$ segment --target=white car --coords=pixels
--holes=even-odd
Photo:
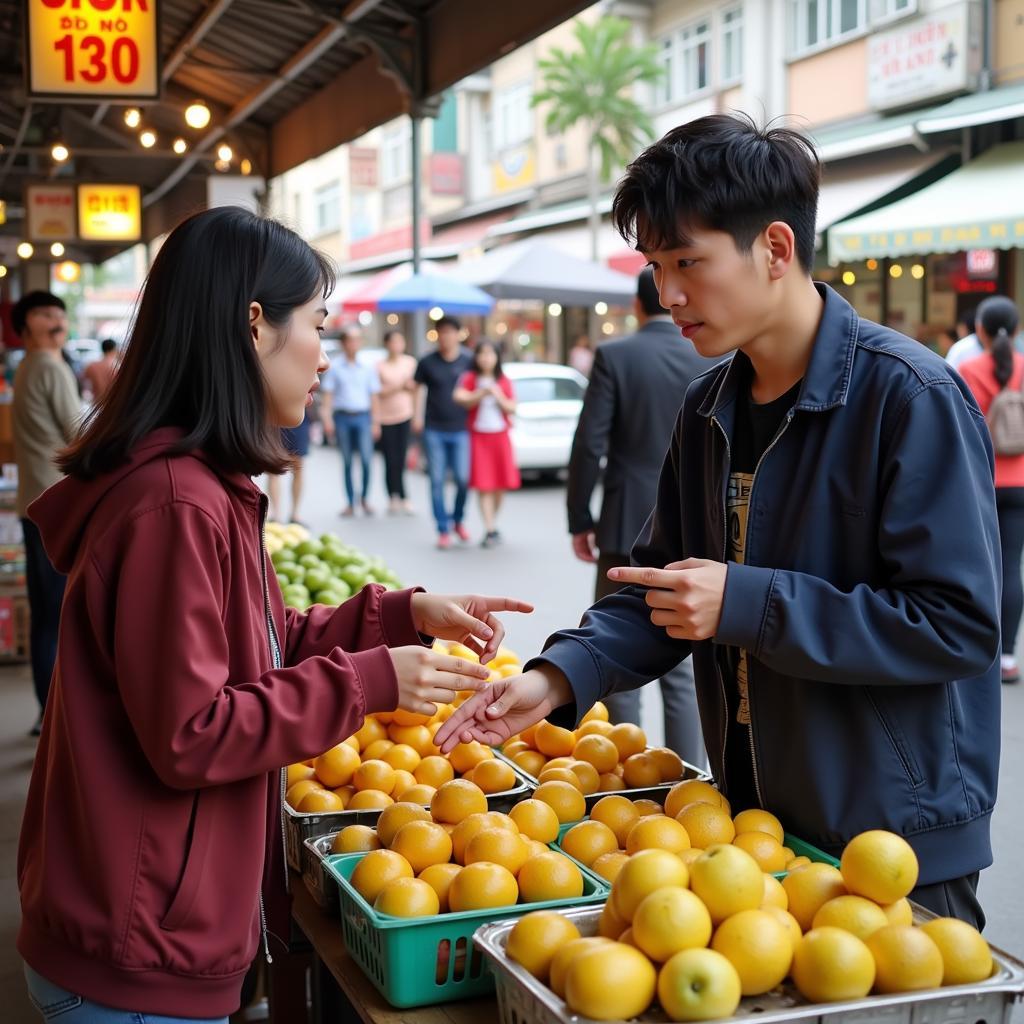
[[[582,408],[587,379],[576,370],[559,364],[545,363],[510,363],[504,365],[504,371],[513,384],[517,405],[511,432],[511,439],[517,465],[520,471],[554,473],[568,468],[573,439]]]

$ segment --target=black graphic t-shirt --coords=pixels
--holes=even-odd
[[[728,530],[726,558],[732,562],[745,563],[749,504],[755,472],[762,456],[772,443],[797,399],[802,382],[798,383],[783,395],[769,403],[757,404],[752,400],[749,379],[740,389],[731,448],[731,460],[726,502]],[[726,746],[726,784],[733,813],[758,804],[753,773],[747,681],[747,652],[738,648],[724,648],[729,718]]]

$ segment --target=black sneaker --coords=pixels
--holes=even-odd
[[[487,549],[495,547],[499,540],[499,535],[495,530],[486,534],[481,543],[481,547]]]

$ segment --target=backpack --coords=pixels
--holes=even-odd
[[[995,453],[1000,456],[1017,456],[1024,455],[1024,392],[1020,389],[1011,389],[1008,385],[994,397],[986,417]]]

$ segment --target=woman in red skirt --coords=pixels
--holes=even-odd
[[[509,432],[516,405],[512,383],[502,372],[500,348],[490,340],[481,340],[475,348],[473,369],[462,376],[454,392],[454,400],[469,410],[468,425],[470,436],[471,464],[469,486],[478,492],[485,533],[481,547],[493,548],[501,538],[495,524],[505,491],[520,488],[520,475],[515,463]]]

